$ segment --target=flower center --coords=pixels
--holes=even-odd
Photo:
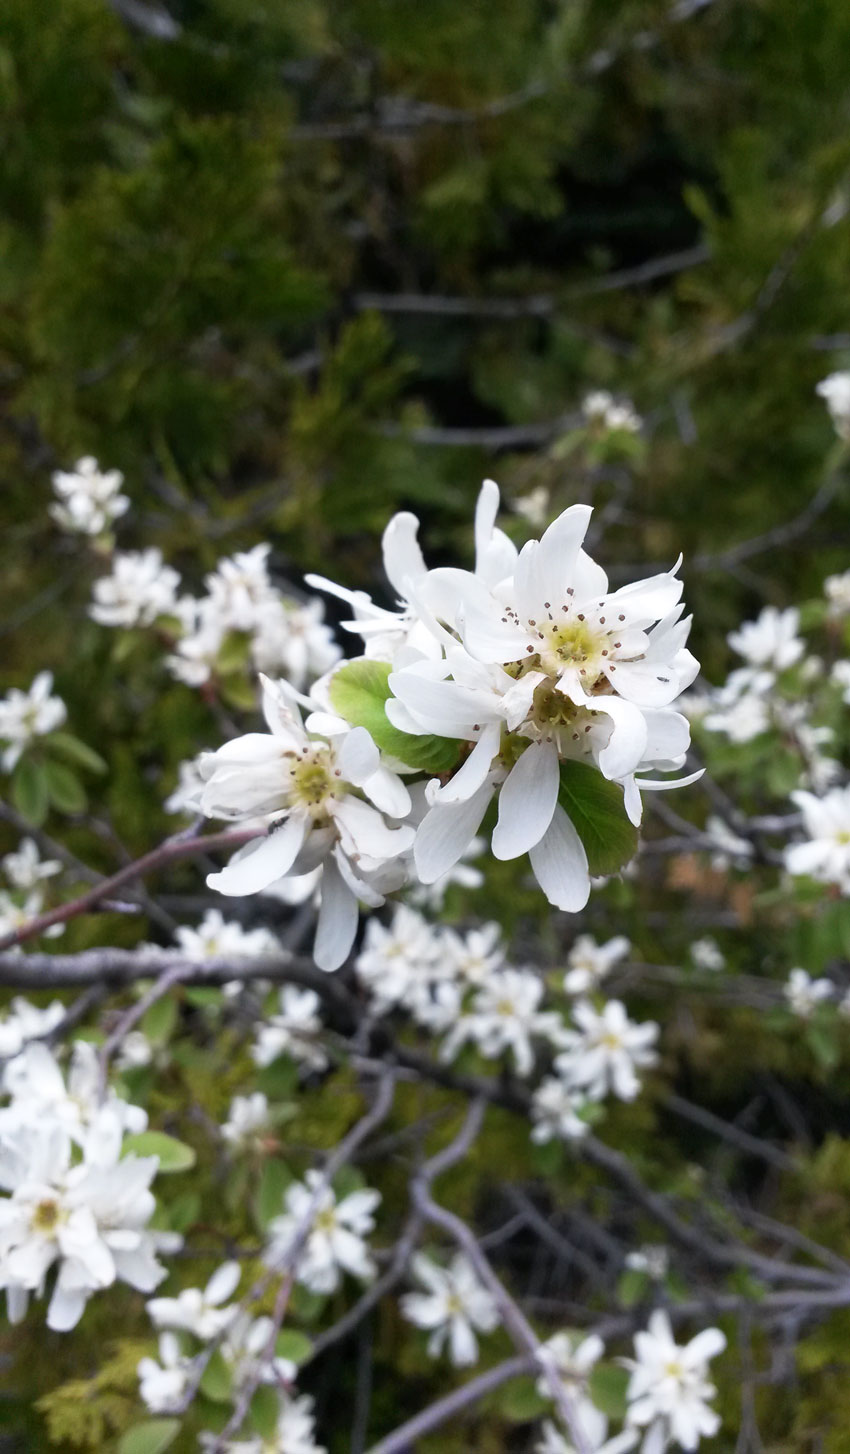
[[[546,623],[541,625],[540,631],[546,642],[540,654],[545,666],[556,672],[567,665],[586,669],[589,662],[598,663],[606,637],[597,635],[584,620],[575,619],[571,621]]]
[[[325,1233],[330,1233],[334,1231],[336,1227],[336,1217],[335,1208],[329,1207],[318,1212],[315,1219],[315,1230]]]
[[[289,795],[291,803],[305,808],[315,820],[326,816],[328,802],[337,796],[341,786],[339,770],[334,768],[328,750],[322,747],[304,749],[302,756],[289,762]]]
[[[61,1208],[56,1200],[49,1198],[45,1198],[38,1202],[33,1211],[31,1219],[31,1227],[33,1231],[46,1236],[52,1235],[62,1219]]]
[[[603,1047],[610,1050],[618,1050],[622,1048],[622,1040],[616,1033],[608,1031],[600,1037],[599,1044]]]

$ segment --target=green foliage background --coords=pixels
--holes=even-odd
[[[415,508],[431,560],[468,553],[470,509],[483,474],[496,475],[508,502],[544,485],[556,510],[578,499],[618,503],[600,554],[625,574],[685,555],[686,596],[695,613],[694,648],[715,680],[726,667],[725,631],[769,600],[780,605],[816,593],[827,570],[846,567],[848,501],[838,489],[806,533],[731,563],[716,558],[734,545],[797,516],[819,488],[833,432],[813,385],[850,359],[850,133],[847,122],[850,9],[844,0],[723,0],[677,8],[656,0],[173,0],[171,37],[151,37],[102,0],[5,0],[0,10],[0,625],[5,683],[26,685],[38,668],[54,668],[72,729],[107,758],[110,771],[91,785],[93,803],[131,854],[146,850],[169,827],[160,805],[182,759],[221,739],[229,706],[171,682],[137,642],[115,640],[85,618],[96,562],[49,522],[50,472],[88,453],[124,471],[133,509],[118,530],[122,548],[156,544],[195,589],[220,555],[270,539],[276,574],[295,583],[308,568],[376,590],[380,532],[393,509]],[[840,1315],[803,1344],[798,1395],[774,1392],[762,1415],[772,1454],[847,1450],[846,1335]],[[813,1183],[787,1186],[782,1213],[850,1252],[845,1212],[849,1156],[842,1075],[822,1066],[814,1095],[831,1135],[812,1158]],[[32,1347],[28,1380],[0,1410],[27,1449],[41,1447],[43,1422],[20,1434],[26,1401],[65,1378],[95,1376],[109,1354],[115,1312],[91,1309],[80,1351],[50,1337],[48,1369]],[[647,448],[602,457],[571,443],[582,395],[595,386],[629,394],[647,420]],[[752,1047],[752,1016],[706,1021],[688,1045],[690,1071],[722,1105]],[[381,1383],[377,1425],[386,1429],[424,1400],[438,1376],[422,1356],[391,1397]],[[200,1053],[172,1072],[213,1117],[224,1115],[230,1089]],[[437,1450],[525,1448],[503,1408]],[[332,1142],[352,1118],[350,1101],[320,1099],[295,1141]],[[489,900],[519,929],[540,906],[497,867]],[[636,1106],[612,1116],[611,1138],[657,1151],[652,1111]],[[66,945],[132,941],[139,928],[120,919],[74,925]],[[531,1176],[527,1139],[507,1124],[495,1133],[504,1175]],[[116,1353],[108,1393],[121,1427],[138,1349]],[[66,836],[88,862],[110,867],[115,843],[76,824]],[[651,959],[653,934],[639,904],[623,899],[623,920]],[[765,1036],[760,1052],[779,1074],[805,1074]],[[392,1365],[393,1328],[376,1330],[376,1358]],[[129,1310],[122,1335],[145,1339],[145,1325]],[[168,888],[188,894],[196,878],[182,869]],[[86,1439],[109,1448],[110,1420]],[[700,1160],[700,1146],[681,1138],[676,1151]],[[566,1168],[558,1194],[569,1197],[576,1168]],[[349,1387],[354,1373],[341,1362],[331,1373]],[[686,902],[671,891],[668,916]]]

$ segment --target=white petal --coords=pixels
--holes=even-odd
[[[216,1270],[208,1281],[205,1291],[205,1301],[217,1307],[225,1303],[235,1291],[241,1276],[241,1271],[239,1263],[235,1261],[228,1261]]]
[[[382,542],[384,570],[390,583],[401,599],[407,598],[406,581],[415,581],[426,573],[426,565],[417,540],[419,520],[410,512],[399,512],[389,522],[384,532]]]
[[[548,830],[557,802],[559,782],[558,753],[554,743],[532,743],[515,763],[500,791],[498,821],[492,836],[492,848],[495,858],[503,860],[516,858],[537,844]]]
[[[307,826],[306,817],[293,813],[281,827],[273,829],[266,837],[237,854],[222,871],[208,875],[206,884],[224,895],[237,897],[261,891],[289,871],[303,843]]]
[[[460,768],[445,785],[436,792],[433,800],[435,804],[456,802],[467,799],[475,793],[485,781],[494,757],[498,753],[501,737],[501,726],[497,721],[485,727],[473,749]]]
[[[357,901],[344,881],[333,858],[329,857],[325,864],[322,878],[321,899],[314,949],[314,960],[322,970],[331,971],[339,968],[348,956],[356,933],[358,917]]]
[[[466,648],[472,657],[479,661],[502,663],[518,660],[527,654],[526,647],[532,643],[528,634],[502,620],[503,610],[493,598],[484,601],[467,598],[458,612],[458,625]]]
[[[566,600],[566,589],[574,583],[572,579],[579,551],[587,531],[592,513],[592,507],[578,504],[569,507],[547,528],[540,540],[535,560],[537,575],[537,598],[539,602],[549,601],[553,604],[563,605]]]
[[[556,806],[550,827],[540,842],[530,850],[531,864],[538,882],[550,903],[568,912],[577,912],[588,902],[590,884],[586,851],[572,823],[562,808]]]
[[[380,763],[379,752],[369,732],[363,727],[354,727],[349,732],[337,753],[337,763],[345,780],[361,788],[366,779],[378,770]]]
[[[414,845],[414,858],[418,875],[423,884],[433,883],[457,863],[473,839],[483,818],[493,793],[493,784],[487,780],[470,798],[461,803],[432,806],[419,828]]]

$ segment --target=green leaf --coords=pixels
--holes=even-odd
[[[379,749],[411,767],[433,775],[450,771],[457,762],[461,746],[457,740],[428,735],[420,736],[402,732],[392,726],[386,715],[385,704],[391,695],[387,680],[392,668],[388,663],[359,659],[348,663],[334,673],[329,690],[331,702],[335,710],[352,725],[366,727]]]
[[[597,1364],[590,1374],[588,1384],[591,1397],[595,1405],[609,1418],[622,1419],[626,1411],[626,1388],[629,1377],[628,1370],[609,1364]]]
[[[264,1164],[257,1197],[257,1213],[260,1224],[264,1229],[273,1218],[280,1215],[283,1210],[283,1198],[286,1189],[293,1180],[292,1174],[286,1163],[277,1158],[271,1158]]]
[[[512,1421],[524,1423],[537,1418],[551,1408],[551,1401],[537,1392],[535,1379],[529,1377],[523,1377],[512,1380],[504,1389],[498,1400],[499,1412]]]
[[[56,752],[83,768],[98,774],[107,772],[107,763],[97,752],[73,735],[66,732],[54,732],[47,737],[46,744],[49,750]]]
[[[88,804],[84,787],[74,772],[64,764],[49,759],[45,764],[44,769],[48,793],[51,802],[59,811],[70,814],[82,813]]]
[[[620,1277],[617,1284],[617,1296],[620,1303],[624,1308],[631,1308],[641,1301],[650,1288],[650,1278],[646,1272],[636,1268],[627,1268]]]
[[[160,1173],[169,1173],[187,1170],[195,1166],[196,1154],[193,1148],[165,1133],[157,1131],[146,1131],[125,1137],[122,1148],[122,1156],[131,1153],[141,1156],[157,1156],[160,1162],[159,1169]]]
[[[179,1419],[153,1419],[137,1425],[128,1430],[122,1437],[118,1445],[117,1454],[160,1454],[170,1446],[180,1431],[181,1425]]]
[[[140,1028],[148,1040],[155,1045],[162,1045],[166,1043],[174,1031],[179,1015],[179,1007],[176,999],[170,995],[164,995],[149,1007],[142,1019]]]
[[[233,1393],[232,1374],[220,1350],[215,1349],[205,1369],[200,1382],[200,1389],[203,1394],[214,1402],[225,1403],[230,1402]]]
[[[40,826],[47,816],[48,804],[48,788],[46,775],[43,765],[23,756],[15,767],[11,785],[11,793],[12,803],[19,813],[35,826]]]
[[[272,1388],[268,1386],[258,1388],[252,1398],[250,1406],[250,1418],[252,1424],[262,1439],[270,1441],[274,1438],[280,1411],[280,1402],[277,1392]]]
[[[585,848],[590,873],[595,876],[615,874],[632,858],[637,848],[637,829],[629,821],[625,813],[622,788],[604,778],[598,770],[583,763],[565,761],[560,766],[559,802],[573,824]]]
[[[275,1350],[276,1356],[287,1359],[299,1366],[311,1358],[313,1351],[313,1343],[306,1335],[295,1329],[284,1329],[279,1334],[276,1341]]]

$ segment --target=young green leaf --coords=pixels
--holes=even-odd
[[[618,872],[633,856],[637,847],[637,830],[629,821],[625,813],[622,788],[604,778],[599,771],[583,763],[565,761],[560,766],[559,802],[571,820],[584,846],[591,875],[609,875]]]
[[[195,1165],[196,1154],[193,1148],[165,1133],[157,1131],[146,1131],[125,1137],[122,1148],[122,1156],[131,1153],[140,1156],[157,1156],[160,1162],[159,1169],[160,1173],[178,1172],[190,1169]]]
[[[346,664],[335,672],[330,684],[330,697],[334,709],[352,725],[365,727],[381,750],[412,768],[431,774],[438,774],[449,771],[457,761],[461,747],[457,740],[428,735],[422,736],[405,733],[393,727],[386,716],[385,703],[391,695],[388,684],[390,664],[363,658]]]
[[[134,1426],[123,1435],[118,1445],[117,1454],[162,1454],[174,1441],[180,1430],[180,1419],[153,1419]]]

